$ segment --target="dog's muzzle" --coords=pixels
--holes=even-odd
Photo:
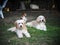
[[[22,27],[22,25],[19,26]]]
[[[44,20],[41,21],[44,22]]]

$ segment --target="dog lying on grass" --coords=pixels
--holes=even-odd
[[[9,28],[8,31],[15,32],[17,34],[18,38],[23,38],[23,34],[27,37],[32,37],[30,35],[24,22],[24,20],[16,20],[15,23],[15,27]]]
[[[45,17],[42,15],[41,15],[37,17],[37,19],[30,22],[26,22],[28,23],[26,25],[31,27],[35,27],[34,28],[46,31],[47,30],[46,27],[45,23],[46,21]]]
[[[26,13],[24,13],[22,17],[20,18],[22,19],[16,20],[14,24],[15,24],[15,27],[9,28],[8,31],[15,32],[17,34],[18,38],[23,38],[23,34],[27,37],[31,37],[29,32],[28,31],[26,26],[26,22],[27,20],[25,16],[26,16]]]

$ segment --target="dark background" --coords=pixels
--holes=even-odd
[[[27,0],[8,0],[6,7],[10,8],[10,10],[13,10],[20,9],[21,4],[19,3],[22,1],[24,1],[25,3],[25,5],[27,9],[26,10],[31,8],[29,6],[31,3],[39,5],[40,9],[44,9],[51,10],[52,9],[52,5],[55,4],[55,9],[59,11],[60,11],[60,1],[58,0],[30,0],[30,2],[26,3],[26,1],[29,1]],[[5,1],[4,0],[0,0],[0,5],[3,5],[1,4]]]

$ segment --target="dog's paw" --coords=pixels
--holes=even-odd
[[[23,38],[23,36],[18,36],[18,38]]]

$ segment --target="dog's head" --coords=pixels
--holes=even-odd
[[[36,22],[46,22],[45,17],[43,15],[39,15],[41,16],[38,16],[36,20],[38,21]]]
[[[27,15],[24,11],[22,14],[22,18],[24,16],[28,16]]]
[[[27,20],[26,16],[28,15],[24,12],[23,12],[21,17],[25,22],[25,24]]]
[[[24,20],[20,19],[22,20],[19,20],[15,21],[16,28],[18,29],[22,29],[25,25]]]

